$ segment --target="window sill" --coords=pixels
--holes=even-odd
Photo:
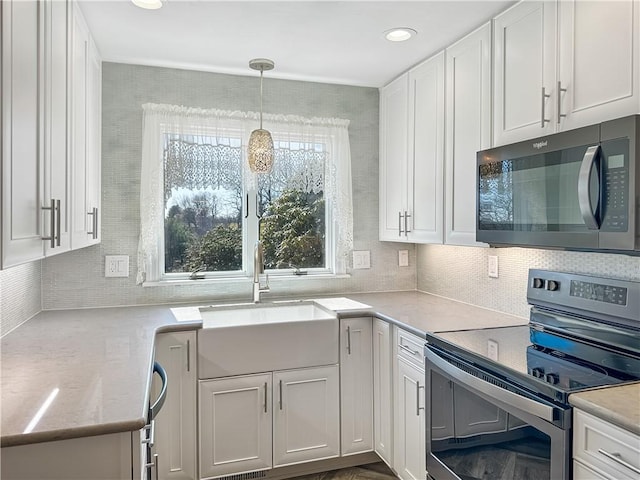
[[[170,279],[155,281],[147,281],[142,284],[143,287],[163,287],[189,285],[213,285],[222,283],[229,284],[245,285],[254,283],[252,277],[241,276],[243,277],[227,277],[209,278],[193,280],[186,278],[171,280]],[[352,276],[348,274],[337,274],[324,273],[320,274],[308,274],[304,275],[282,274],[269,274],[269,283],[275,284],[302,281],[325,280],[333,280],[346,279]]]

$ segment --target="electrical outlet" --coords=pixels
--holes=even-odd
[[[497,278],[499,277],[498,268],[498,256],[494,256],[490,255],[488,257],[488,276],[492,278]]]
[[[353,251],[353,269],[370,269],[370,251],[366,251]]]
[[[408,250],[399,250],[398,255],[398,265],[401,267],[405,267],[409,266],[409,254]]]
[[[129,255],[106,255],[105,258],[105,277],[129,277]]]
[[[492,360],[497,361],[498,361],[498,354],[499,356],[498,347],[498,342],[495,341],[490,339],[487,343],[487,357]]]

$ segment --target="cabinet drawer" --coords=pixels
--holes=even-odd
[[[574,431],[574,458],[597,471],[616,479],[637,479],[640,474],[640,437],[580,410],[574,409],[575,426]]]
[[[395,347],[398,357],[404,359],[421,369],[424,369],[424,348],[425,340],[418,337],[396,326],[396,343]]]

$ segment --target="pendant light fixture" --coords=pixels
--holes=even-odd
[[[274,69],[274,61],[267,59],[260,58],[249,61],[249,68],[260,71],[260,128],[255,130],[251,133],[248,145],[248,159],[250,170],[255,173],[269,173],[272,168],[274,160],[274,147],[272,138],[270,132],[262,128],[263,102],[263,72]]]

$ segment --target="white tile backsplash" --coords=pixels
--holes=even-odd
[[[36,261],[0,271],[0,336],[4,335],[39,312],[41,308],[41,261]]]

